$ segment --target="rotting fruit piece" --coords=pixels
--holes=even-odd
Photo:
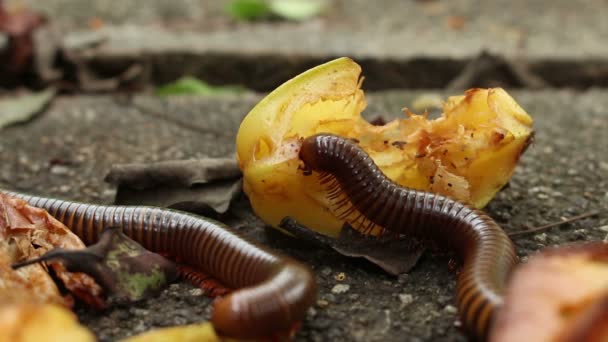
[[[491,335],[490,341],[496,342],[509,341],[608,341],[608,244],[601,242],[588,242],[548,249],[530,258],[528,262],[518,267],[514,272],[507,287],[504,306],[498,313]]]
[[[482,208],[510,178],[519,158],[532,138],[532,118],[502,89],[471,89],[462,96],[449,97],[445,104],[443,117],[433,120],[408,112],[405,119],[392,121],[382,126],[374,126],[363,119],[361,114],[366,104],[361,86],[360,67],[349,58],[340,58],[314,68],[288,81],[259,102],[243,120],[237,135],[237,152],[240,167],[244,175],[244,189],[256,214],[275,228],[283,217],[290,216],[302,224],[330,236],[337,236],[343,224],[331,211],[331,205],[316,177],[305,177],[298,168],[302,166],[298,158],[301,139],[317,133],[332,133],[358,140],[362,148],[367,151],[381,169],[393,180],[407,187],[444,194]]]

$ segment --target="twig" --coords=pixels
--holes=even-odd
[[[578,220],[598,215],[601,211],[592,211],[578,215],[559,221],[554,222],[525,230],[516,231],[508,234],[510,236],[514,236],[523,235],[549,229],[555,227],[568,223]]]

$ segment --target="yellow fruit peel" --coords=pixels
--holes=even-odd
[[[340,58],[314,68],[288,81],[259,102],[244,119],[237,134],[237,156],[244,175],[244,189],[256,214],[275,228],[283,217],[289,216],[310,228],[330,236],[337,236],[343,224],[331,210],[331,206],[316,178],[304,176],[298,169],[301,165],[298,156],[301,139],[317,133],[332,133],[357,140],[386,175],[403,186],[444,194],[481,208],[508,182],[522,153],[532,137],[532,118],[502,89],[471,89],[461,96],[449,97],[444,104],[442,117],[431,121],[424,115],[416,115],[406,110],[404,117],[380,126],[371,125],[360,115],[366,105],[361,85],[361,68],[349,58]]]
[[[125,339],[121,342],[158,342],[171,341],[194,342],[217,342],[221,340],[216,334],[211,323],[207,322],[203,323],[181,326],[158,329],[153,330]],[[226,341],[237,341],[229,339]]]
[[[0,309],[0,341],[13,342],[65,341],[66,342],[81,342],[96,341],[94,335],[84,327],[80,325],[74,314],[64,307],[52,304],[34,304],[14,303],[3,305]]]

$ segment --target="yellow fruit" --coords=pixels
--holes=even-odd
[[[204,322],[204,323],[158,329],[153,330],[125,339],[121,342],[155,342],[172,341],[195,342],[216,342],[221,340],[216,334],[210,322]],[[224,341],[236,341],[238,340],[226,339]]]
[[[309,70],[283,84],[256,105],[244,119],[237,134],[237,156],[244,175],[244,189],[256,214],[275,228],[283,217],[290,216],[308,227],[326,235],[337,236],[343,223],[332,214],[331,206],[316,178],[302,176],[298,154],[301,138],[324,132],[357,139],[387,176],[404,186],[444,194],[482,208],[510,178],[521,154],[530,141],[532,134],[532,118],[501,88],[468,90],[464,96],[449,97],[445,104],[443,117],[433,120],[407,112],[407,118],[392,121],[383,126],[371,125],[360,116],[366,104],[361,86],[360,67],[349,58],[340,58]]]
[[[76,342],[92,342],[96,340],[93,334],[84,327],[79,324],[76,315],[64,307],[53,304],[28,304],[23,302],[6,304],[0,307],[0,341],[21,342],[55,341]]]

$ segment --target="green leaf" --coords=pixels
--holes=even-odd
[[[179,79],[174,82],[161,87],[155,92],[159,96],[195,95],[204,96],[233,93],[239,93],[244,91],[243,87],[239,86],[211,86],[205,82],[192,77],[187,76]]]
[[[225,9],[228,14],[233,18],[239,20],[254,20],[270,14],[270,9],[266,0],[233,0],[227,5]]]
[[[270,4],[270,9],[272,13],[286,19],[298,21],[308,19],[318,15],[326,8],[327,3],[323,0],[273,0]]]
[[[40,257],[12,265],[13,269],[15,269],[36,263],[56,260],[61,261],[69,272],[82,272],[92,277],[104,290],[109,302],[113,303],[132,302],[148,297],[158,291],[177,278],[177,270],[175,264],[162,256],[144,249],[141,245],[127,237],[120,229],[111,228],[104,230],[97,243],[81,250],[70,250],[59,248],[53,249]]]
[[[0,99],[0,129],[4,127],[19,123],[25,122],[33,118],[37,114],[41,112],[52,99],[55,95],[56,91],[52,88],[50,88],[41,92],[28,94],[15,97]]]

